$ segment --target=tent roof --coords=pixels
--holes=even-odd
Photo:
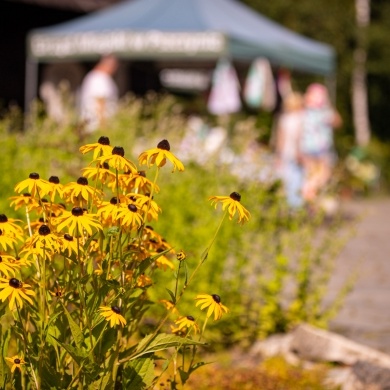
[[[240,60],[252,60],[258,57],[267,57],[273,64],[321,74],[328,74],[334,71],[335,56],[333,48],[295,33],[275,23],[235,0],[130,0],[59,25],[32,31],[29,36],[29,51],[30,57],[40,60],[66,59],[75,58],[96,59],[99,55],[110,52],[129,58],[171,58],[182,59],[217,58],[225,56]]]

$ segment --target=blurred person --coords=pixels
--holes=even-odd
[[[325,86],[321,84],[315,83],[308,86],[304,98],[304,109],[302,133],[300,140],[300,147],[304,169],[304,182],[302,192],[305,201],[310,202],[315,201],[320,191],[324,189],[328,182],[331,176],[335,158],[333,139],[333,129],[339,127],[342,122],[341,118],[337,111],[331,106],[328,92]]]
[[[118,68],[119,63],[116,57],[112,55],[108,55],[103,57],[85,77],[82,83],[80,93],[80,114],[81,118],[85,123],[86,128],[88,132],[94,131],[98,128],[104,128],[109,118],[116,112],[118,101],[118,88],[113,78]]]
[[[290,92],[284,99],[281,113],[279,117],[276,132],[276,144],[277,166],[285,189],[287,201],[290,207],[295,208],[303,206],[303,200],[301,195],[303,179],[303,171],[300,159],[300,140],[303,123],[303,98],[302,94],[295,92]]]

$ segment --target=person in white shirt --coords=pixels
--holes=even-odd
[[[118,88],[112,77],[118,69],[118,61],[116,57],[112,55],[108,55],[103,57],[85,77],[82,83],[80,93],[80,115],[81,119],[85,124],[85,128],[89,133],[97,129],[106,127],[107,121],[116,111],[118,100]]]

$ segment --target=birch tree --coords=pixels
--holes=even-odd
[[[367,60],[367,41],[366,37],[367,33],[367,28],[370,22],[370,0],[355,0],[357,33],[357,44],[353,54],[354,60],[354,66],[352,74],[352,100],[353,122],[355,133],[355,137],[356,143],[360,146],[366,146],[370,140],[371,132],[370,126],[368,105],[367,82],[366,62]]]

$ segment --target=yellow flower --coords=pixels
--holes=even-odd
[[[33,252],[42,256],[56,253],[60,252],[61,246],[61,241],[59,237],[52,233],[48,225],[42,224],[39,228],[37,232],[33,234],[30,238],[25,241],[24,250],[20,251],[22,253],[30,249],[34,249]]]
[[[157,147],[146,151],[140,154],[138,159],[140,165],[147,165],[149,168],[155,164],[160,168],[166,164],[167,158],[173,165],[173,173],[177,169],[180,171],[184,171],[184,165],[175,155],[170,152],[170,145],[167,140],[163,140],[158,143]]]
[[[178,325],[178,330],[190,329],[192,328],[193,329],[195,334],[199,332],[199,327],[197,323],[195,321],[194,317],[190,316],[183,316],[185,317],[181,317],[175,321],[175,324]]]
[[[23,307],[23,303],[22,298],[26,300],[31,304],[33,304],[32,299],[28,296],[34,296],[35,292],[28,288],[30,285],[22,283],[22,282],[15,278],[8,279],[6,278],[0,278],[0,288],[1,290],[0,295],[0,299],[4,302],[6,298],[10,298],[9,307],[11,310],[16,306],[14,301],[17,301],[19,305],[19,308]]]
[[[15,186],[15,192],[20,193],[26,189],[30,193],[32,197],[39,196],[37,197],[42,197],[50,192],[51,188],[50,183],[40,178],[39,173],[30,173],[29,178],[19,183]]]
[[[4,233],[0,228],[0,246],[6,251],[8,247],[12,249],[16,243],[17,242],[16,238],[12,235]]]
[[[143,193],[143,194],[152,192],[153,185],[154,187],[154,193],[159,193],[160,189],[158,185],[154,185],[153,182],[146,178],[146,174],[145,171],[138,171],[137,173],[133,173],[129,172],[119,175],[118,179],[120,188],[121,188],[126,192],[132,192]],[[112,183],[109,187],[113,187]]]
[[[71,235],[67,233],[65,233],[61,239],[60,237],[60,252],[62,252],[65,256],[69,257],[73,254],[78,255],[79,251],[83,253],[83,246],[77,244],[77,240]]]
[[[117,197],[112,197],[110,201],[108,202],[101,202],[98,207],[97,214],[97,215],[101,217],[103,225],[105,226],[109,226],[114,225],[118,218],[118,214],[121,209],[121,205]]]
[[[6,360],[12,364],[13,364],[11,368],[11,373],[13,373],[17,367],[20,371],[21,369],[21,365],[22,365],[26,363],[23,358],[18,356],[19,355],[16,355],[11,358],[7,357],[5,357]]]
[[[95,161],[103,165],[106,161],[109,166],[119,171],[124,171],[137,172],[136,166],[129,160],[124,157],[125,153],[123,147],[115,146],[112,150],[112,155],[106,155],[102,156],[95,160]]]
[[[110,321],[110,326],[113,327],[116,325],[120,325],[124,326],[127,323],[125,319],[121,314],[121,309],[117,306],[113,306],[109,307],[105,306],[101,306],[99,307],[100,315],[101,315],[107,320],[105,321]]]
[[[63,190],[64,196],[68,202],[70,202],[75,205],[80,205],[84,202],[87,202],[97,196],[102,194],[100,190],[94,188],[88,185],[88,179],[84,177],[80,177],[76,182],[71,182],[64,186]]]
[[[106,184],[114,183],[115,186],[115,181],[116,177],[115,173],[110,170],[109,167],[108,163],[104,162],[102,165],[98,165],[98,167],[91,167],[83,168],[82,170],[84,178],[85,177],[89,179],[94,180],[98,179],[101,183]]]
[[[222,209],[224,210],[228,207],[229,216],[230,221],[237,212],[238,214],[238,223],[242,224],[248,221],[250,217],[250,212],[242,206],[240,202],[241,198],[240,194],[236,192],[232,192],[229,196],[216,196],[208,197],[212,205],[215,204],[215,208],[217,207],[218,203],[222,203]]]
[[[36,203],[36,200],[32,197],[30,193],[24,193],[24,194],[16,196],[10,197],[8,198],[13,201],[11,201],[10,206],[17,210],[22,207],[28,207],[31,205]]]
[[[71,212],[65,211],[63,215],[54,219],[54,223],[58,225],[57,228],[59,232],[66,227],[68,228],[68,233],[71,235],[82,234],[84,228],[88,234],[92,236],[92,229],[102,230],[102,226],[99,221],[95,219],[95,214],[89,214],[79,207],[74,207]]]
[[[176,254],[177,259],[178,261],[182,261],[186,259],[186,255],[184,251],[182,250]]]
[[[93,160],[94,160],[103,155],[110,155],[112,151],[112,147],[110,146],[110,142],[109,138],[105,136],[101,136],[98,141],[97,143],[89,144],[80,147],[79,150],[82,154],[85,154],[91,151],[93,151]]]
[[[48,181],[50,184],[51,189],[48,195],[50,196],[51,203],[52,202],[54,202],[56,194],[62,199],[63,193],[63,186],[60,182],[59,178],[56,176],[51,176]]]
[[[223,312],[228,313],[229,309],[221,303],[221,300],[219,295],[214,294],[210,295],[206,294],[201,294],[194,298],[198,301],[196,304],[196,306],[202,305],[200,307],[201,310],[208,307],[208,310],[206,315],[208,319],[214,312],[214,320],[217,320],[221,318],[223,314]]]
[[[156,202],[152,199],[150,199],[150,194],[144,195],[142,194],[130,193],[126,195],[130,200],[131,201],[135,203],[141,210],[148,213],[147,216],[148,221],[154,220],[158,220],[158,215],[161,211],[161,209]]]
[[[142,215],[140,214],[136,205],[134,204],[130,204],[126,207],[122,206],[119,211],[117,215],[117,217],[122,222],[120,222],[122,227],[127,227],[131,230],[135,230],[137,229],[142,225],[143,221]]]
[[[12,219],[13,218],[8,219],[6,215],[2,214],[0,214],[0,230],[2,230],[5,234],[9,234],[17,236],[22,236],[23,234],[23,229],[18,225],[13,222],[17,222],[16,221],[20,222],[20,220]]]
[[[15,261],[10,261],[10,259],[15,259],[10,256],[4,255],[0,255],[0,272],[2,272],[8,278],[10,273],[13,277],[15,274],[15,269],[16,269],[20,268],[20,264],[19,264]]]

